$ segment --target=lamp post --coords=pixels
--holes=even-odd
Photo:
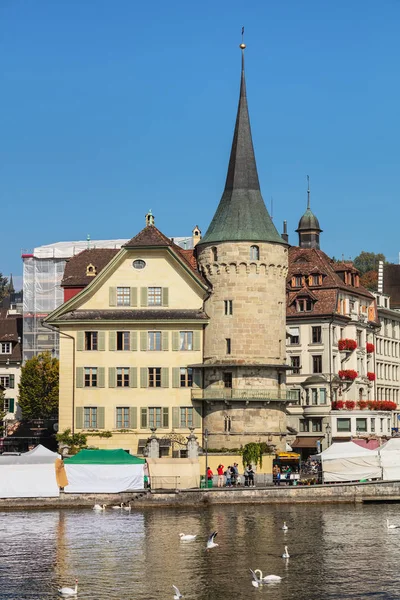
[[[327,445],[329,448],[330,444],[330,437],[331,427],[329,423],[330,422],[328,422],[325,427],[326,434],[327,440]]]
[[[205,458],[206,456],[205,463],[205,487],[209,486],[208,485],[207,471],[208,465],[208,435],[209,433],[207,427],[204,431],[204,442]]]

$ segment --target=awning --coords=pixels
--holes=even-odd
[[[324,438],[322,436],[318,436],[314,437],[312,436],[310,437],[296,437],[295,441],[291,444],[293,448],[316,448],[317,446],[317,442]]]
[[[294,452],[279,452],[281,453],[277,453],[276,456],[278,459],[293,460],[297,460],[300,458],[300,454],[298,454]]]

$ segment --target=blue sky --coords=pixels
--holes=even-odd
[[[315,0],[275,2],[256,0],[252,2],[204,0],[200,3],[176,0],[144,2],[119,0],[1,0],[0,5],[0,37],[2,108],[0,115],[0,200],[3,225],[0,238],[0,272],[22,275],[21,250],[61,240],[85,239],[130,238],[144,226],[144,214],[151,207],[158,227],[168,235],[187,235],[197,223],[204,233],[217,207],[224,185],[238,99],[240,68],[240,30],[245,25],[247,90],[255,149],[263,196],[269,210],[273,196],[273,218],[280,232],[286,218],[292,244],[298,241],[294,231],[306,205],[306,175],[310,174],[312,207],[321,222],[321,246],[329,255],[355,257],[362,249],[384,253],[389,260],[398,262],[400,207],[400,129],[399,122],[400,2],[396,0],[338,0],[332,4]]]

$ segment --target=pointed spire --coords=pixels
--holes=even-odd
[[[259,182],[252,139],[248,109],[245,76],[244,52],[246,47],[242,39],[240,46],[242,54],[241,61],[241,81],[238,108],[228,169],[224,191],[215,215],[204,237],[200,240],[199,245],[224,241],[252,241],[284,243],[281,237],[273,224],[262,197]]]
[[[307,209],[310,210],[310,190],[309,175],[307,175],[307,181],[308,185],[307,194]]]
[[[10,294],[15,293],[14,285],[13,282],[13,278],[12,273],[10,273],[10,277],[8,287],[8,293]]]
[[[307,174],[307,208],[300,220],[297,230],[299,237],[299,246],[305,248],[320,248],[320,243],[319,238],[322,231],[319,225],[319,222],[317,218],[311,210],[310,205],[310,186],[309,177]]]

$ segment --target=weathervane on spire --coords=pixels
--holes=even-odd
[[[309,175],[307,175],[307,182],[308,186],[307,193],[307,209],[310,209],[310,188],[309,179]]]
[[[242,43],[241,41],[240,47],[242,50],[243,52],[246,47],[246,45],[244,43],[244,27],[243,25],[241,33],[242,39]]]

